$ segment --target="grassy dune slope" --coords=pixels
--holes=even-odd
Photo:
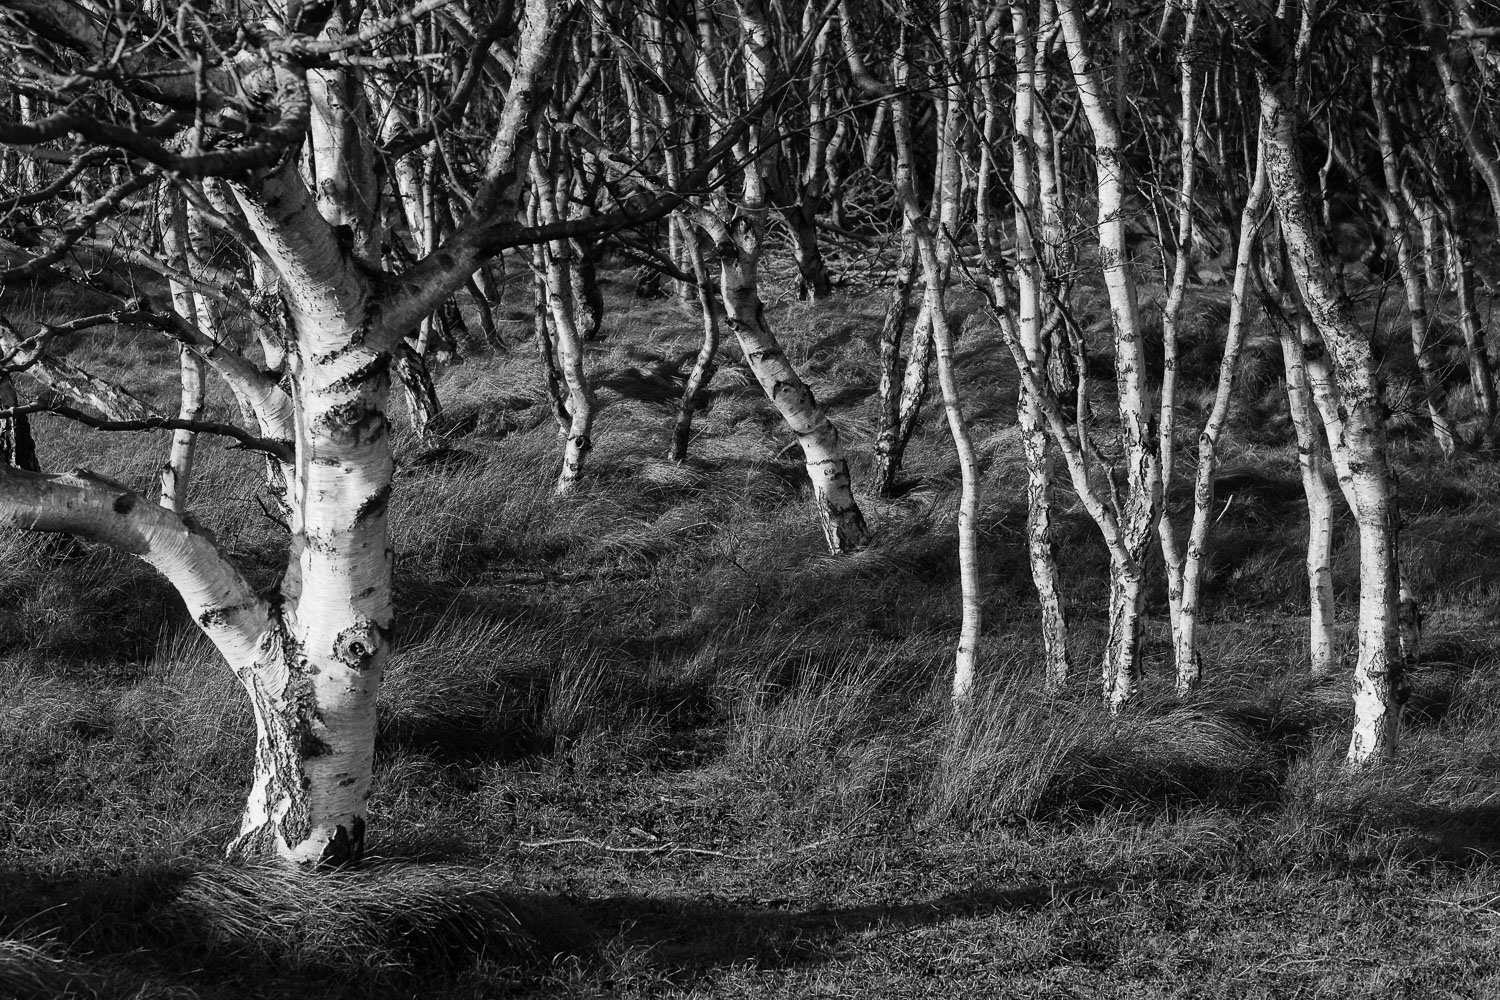
[[[401,434],[394,523],[401,636],[384,695],[370,865],[323,879],[231,869],[217,859],[237,822],[253,731],[246,704],[167,586],[139,564],[89,545],[0,535],[0,997],[220,998],[369,997],[1489,997],[1500,995],[1500,632],[1500,501],[1493,463],[1429,459],[1416,406],[1395,415],[1408,573],[1427,598],[1426,642],[1400,762],[1351,779],[1338,770],[1349,722],[1347,679],[1307,679],[1300,497],[1275,348],[1264,332],[1252,342],[1219,492],[1202,691],[1185,705],[1171,700],[1163,592],[1153,592],[1147,703],[1118,721],[1104,714],[1094,691],[1106,555],[1069,490],[1062,490],[1061,548],[1081,674],[1065,697],[1042,701],[1036,616],[1025,558],[1022,459],[1014,422],[1015,377],[981,314],[964,322],[960,374],[986,471],[982,533],[986,616],[978,710],[953,721],[943,705],[958,613],[953,531],[958,474],[938,407],[925,414],[900,498],[868,505],[881,539],[870,551],[837,561],[823,554],[794,447],[732,348],[715,380],[686,465],[663,460],[675,399],[698,338],[693,311],[614,288],[606,339],[589,351],[602,405],[587,484],[565,501],[551,495],[559,452],[529,340],[438,373],[451,429],[437,444]],[[844,430],[858,476],[868,469],[880,296],[772,308],[790,353]],[[204,446],[193,504],[224,546],[267,586],[278,572],[279,529],[260,509],[255,461],[213,443]],[[162,435],[122,441],[39,420],[39,450],[49,468],[86,465],[145,489],[166,447]],[[1210,376],[1223,295],[1207,289],[1194,303],[1193,378]],[[161,347],[105,330],[74,346],[80,358],[169,357]],[[1352,628],[1356,539],[1346,516],[1337,543],[1342,628]],[[1201,420],[1210,392],[1200,380],[1188,388],[1184,423]],[[1392,359],[1388,375],[1397,391],[1411,376]]]

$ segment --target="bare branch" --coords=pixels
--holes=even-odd
[[[291,441],[269,439],[256,436],[235,425],[213,421],[189,420],[159,416],[128,420],[103,419],[71,406],[47,400],[31,403],[0,410],[0,420],[39,413],[51,413],[71,420],[94,429],[106,431],[186,430],[226,437],[236,440],[242,448],[267,454],[284,463],[292,463],[294,455]]]

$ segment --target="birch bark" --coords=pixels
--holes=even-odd
[[[1092,134],[1097,182],[1099,259],[1111,307],[1115,352],[1115,370],[1125,471],[1125,490],[1121,520],[1125,559],[1112,559],[1108,638],[1103,668],[1103,684],[1106,700],[1116,712],[1135,697],[1143,673],[1139,651],[1144,579],[1142,561],[1159,512],[1161,477],[1159,446],[1146,390],[1136,283],[1126,241],[1126,200],[1129,183],[1119,127],[1099,70],[1089,56],[1082,19],[1074,0],[1057,0],[1057,12],[1078,94]]]
[[[1303,300],[1332,357],[1336,375],[1342,428],[1331,425],[1326,412],[1324,421],[1336,459],[1339,446],[1348,450],[1347,492],[1360,534],[1360,601],[1354,701],[1356,719],[1348,753],[1349,766],[1361,766],[1396,753],[1401,708],[1406,692],[1396,631],[1399,592],[1396,535],[1398,521],[1393,480],[1387,459],[1383,410],[1370,343],[1353,318],[1347,298],[1339,293],[1325,252],[1321,221],[1313,209],[1296,142],[1297,110],[1292,98],[1296,67],[1275,21],[1241,7],[1237,29],[1257,58],[1262,129],[1271,188],[1292,270]]]

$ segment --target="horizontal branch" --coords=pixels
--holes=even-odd
[[[228,437],[239,442],[240,447],[269,455],[284,463],[291,463],[295,457],[291,441],[269,439],[256,436],[235,425],[219,422],[157,416],[128,420],[118,420],[99,418],[77,408],[50,401],[39,401],[0,411],[0,421],[40,413],[54,414],[98,430],[115,431],[182,430]]]

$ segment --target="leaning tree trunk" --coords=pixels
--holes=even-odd
[[[1394,755],[1405,688],[1396,630],[1398,600],[1397,515],[1395,494],[1386,452],[1384,414],[1370,342],[1355,321],[1347,298],[1339,293],[1325,251],[1321,221],[1313,210],[1296,140],[1297,114],[1292,96],[1295,66],[1274,21],[1268,19],[1239,26],[1258,57],[1261,117],[1270,183],[1294,276],[1307,310],[1332,354],[1343,422],[1340,447],[1347,448],[1349,487],[1360,538],[1360,601],[1354,702],[1356,719],[1347,756],[1351,767]]]
[[[774,128],[772,121],[758,121],[746,130],[744,148],[755,151],[744,163],[741,199],[732,218],[702,217],[714,236],[720,260],[720,284],[726,318],[755,377],[801,446],[819,518],[831,551],[836,554],[857,550],[869,542],[870,533],[853,495],[850,474],[837,429],[788,360],[767,321],[757,279],[768,214],[762,134]],[[771,75],[769,26],[760,0],[745,0],[738,6],[744,53],[745,100],[753,107],[760,107]]]
[[[689,375],[684,385],[668,454],[669,461],[680,462],[686,459],[699,395],[706,390],[715,370],[714,364],[720,341],[718,312],[711,285],[711,277],[696,233],[686,219],[675,220],[685,232],[684,250],[697,283],[697,291],[703,334],[702,342]]]
[[[1370,56],[1370,86],[1377,124],[1377,133],[1385,185],[1380,200],[1390,241],[1395,247],[1398,268],[1407,300],[1412,348],[1418,370],[1421,375],[1434,437],[1445,457],[1452,458],[1456,449],[1456,435],[1447,411],[1445,387],[1435,357],[1438,346],[1435,342],[1433,317],[1429,308],[1429,297],[1412,244],[1412,222],[1401,200],[1402,183],[1393,130],[1383,88],[1383,59],[1377,50]]]
[[[907,440],[915,424],[915,419],[903,420],[903,414],[911,413],[925,394],[931,344],[928,330],[919,320],[912,332],[903,376],[900,364],[900,345],[910,307],[910,292],[918,266],[915,236],[910,218],[903,212],[900,256],[880,334],[879,422],[874,447],[873,487],[878,496],[889,497],[893,494]],[[888,99],[893,124],[910,131],[910,98],[904,88],[908,67],[904,46],[896,58],[895,91]],[[893,179],[898,191],[910,187],[912,166],[909,158],[897,155]]]

